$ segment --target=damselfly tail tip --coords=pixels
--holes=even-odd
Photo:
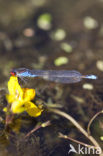
[[[87,75],[84,77],[88,79],[92,79],[96,80],[98,77],[95,75]]]

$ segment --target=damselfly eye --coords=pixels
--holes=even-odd
[[[16,72],[12,71],[9,73],[13,76],[16,76]]]

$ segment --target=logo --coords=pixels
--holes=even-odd
[[[100,147],[98,147],[94,148],[93,146],[89,147],[85,147],[80,144],[78,144],[78,146],[75,150],[75,147],[71,144],[70,143],[70,148],[68,152],[68,156],[71,152],[79,154],[101,154],[101,152],[102,152]]]

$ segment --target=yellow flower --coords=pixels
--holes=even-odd
[[[35,95],[35,90],[33,89],[25,88],[21,88],[21,87],[18,82],[18,78],[14,76],[11,76],[9,81],[8,82],[8,86],[9,94],[7,95],[6,96],[8,102],[11,103],[11,111],[14,113],[21,113],[25,111],[31,116],[36,117],[40,115],[41,115],[41,114],[43,110],[44,109],[40,108],[37,106],[32,102],[30,101],[34,99]]]

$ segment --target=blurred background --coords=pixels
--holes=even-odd
[[[22,67],[33,69],[54,69],[58,70],[62,69],[71,70],[77,70],[84,74],[94,74],[98,76],[98,80],[83,80],[82,82],[75,84],[54,84],[41,80],[36,79],[26,83],[22,86],[35,88],[37,94],[36,101],[41,100],[49,105],[58,103],[60,108],[71,115],[85,128],[86,128],[89,121],[95,114],[103,108],[103,74],[103,0],[67,0],[20,0],[22,1],[14,0],[7,0],[9,1],[0,0],[0,87],[1,91],[7,89],[7,82],[9,78],[11,69]],[[1,135],[1,152],[0,156],[10,156],[15,155],[15,151],[17,152],[17,156],[34,156],[38,155],[43,156],[62,156],[68,155],[70,141],[65,140],[58,138],[58,132],[62,132],[74,138],[89,143],[77,130],[73,125],[64,119],[47,112],[37,119],[28,119],[28,123],[23,117],[22,127],[19,136],[18,134],[13,138],[8,139]],[[22,135],[32,129],[38,121],[53,120],[53,124],[50,127],[40,130],[26,142],[22,142],[19,138]],[[103,141],[100,136],[103,136],[103,118],[101,114],[94,122],[91,129],[93,135],[102,146]],[[0,129],[2,131],[4,127],[2,125]],[[1,104],[2,109],[4,100]]]

